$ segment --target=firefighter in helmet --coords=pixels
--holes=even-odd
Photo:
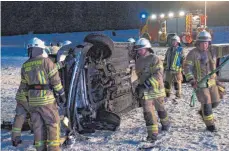
[[[132,44],[130,45],[131,47],[131,49],[129,49],[129,55],[133,60],[134,58],[134,62],[137,56],[137,54],[135,50],[134,49],[134,45],[136,42],[134,38],[130,38],[126,41]]]
[[[141,38],[136,42],[135,46],[135,50],[137,51],[140,56],[137,60],[136,63],[136,71],[141,89],[143,102],[142,103],[144,115],[144,117],[146,124],[148,136],[147,135],[147,140],[152,141],[153,141],[157,140],[158,132],[158,128],[157,117],[155,113],[155,109],[156,109],[162,125],[162,130],[168,130],[170,125],[169,122],[167,113],[164,106],[164,102],[165,92],[163,80],[163,64],[159,57],[153,54],[153,50],[152,50],[150,42],[146,39],[145,38]]]
[[[207,130],[212,132],[216,131],[216,127],[214,122],[214,118],[212,108],[216,108],[219,105],[220,101],[219,87],[217,85],[217,79],[216,74],[212,75],[208,80],[202,83],[197,85],[198,82],[205,76],[213,71],[216,67],[216,61],[217,59],[229,54],[229,46],[212,46],[211,43],[212,39],[210,33],[204,30],[205,31],[202,31],[197,35],[196,44],[195,43],[196,48],[195,48],[189,52],[186,58],[186,60],[184,64],[184,71],[186,79],[187,79],[193,88],[197,89],[196,95],[198,100],[201,104],[201,108],[200,112],[202,115],[203,120],[206,126]]]
[[[176,91],[175,96],[176,94],[176,98],[181,98],[181,86],[183,78],[182,73],[182,65],[185,58],[185,55],[183,49],[180,44],[180,37],[176,35],[171,38],[171,42],[172,46],[169,48],[168,49],[165,55],[164,65],[165,73],[165,83],[164,81],[166,96],[168,98],[170,97],[172,84],[174,84],[174,87]]]
[[[56,57],[58,52],[63,45],[61,42],[53,41],[50,43],[49,49],[50,51],[49,58],[54,62],[56,62]]]
[[[59,60],[58,62],[57,58],[58,52],[59,51],[61,47],[68,45],[70,45],[72,42],[68,40],[64,41],[63,43],[54,41],[50,43],[50,46],[48,48],[50,53],[49,54],[49,58],[54,62],[58,69],[58,70],[64,67],[65,67],[65,62],[63,58],[63,60]]]
[[[59,104],[64,105],[66,101],[65,94],[59,75],[58,70],[56,66],[51,59],[49,59],[47,54],[45,50],[45,46],[43,41],[37,38],[32,38],[28,44],[28,52],[29,58],[23,65],[21,71],[21,86],[19,89],[20,92],[23,92],[28,99],[33,127],[34,134],[35,146],[38,151],[45,150],[51,150],[60,151],[60,129],[59,125],[60,121],[57,107],[57,103],[54,96],[54,92],[60,96]]]

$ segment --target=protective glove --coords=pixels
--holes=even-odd
[[[65,93],[62,93],[60,96],[60,101],[59,101],[62,107],[65,107],[66,105],[66,98]]]
[[[193,80],[189,80],[191,81],[189,82],[194,89],[196,89],[198,87],[197,82],[196,80],[192,79]]]

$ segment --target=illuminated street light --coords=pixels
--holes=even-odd
[[[162,14],[161,13],[160,18],[164,18],[165,16],[166,15]]]
[[[174,13],[171,12],[167,15],[171,18],[174,17]]]
[[[184,16],[185,14],[185,12],[184,11],[180,11],[179,14],[179,16]]]
[[[154,13],[151,17],[151,19],[155,20],[157,17]]]

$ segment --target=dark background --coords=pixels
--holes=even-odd
[[[156,13],[163,13],[167,14],[170,10],[176,13],[181,9],[190,10],[202,9],[204,12],[204,2],[193,1],[188,1],[176,2],[172,1],[166,2],[167,1],[162,2],[154,1],[150,2],[136,1],[132,2],[118,1],[114,2],[110,1],[92,1],[88,2],[80,1],[70,2],[72,1],[65,2],[61,1],[51,2],[47,2],[43,1],[39,2],[5,2],[1,2],[1,35],[8,35],[27,34],[28,32],[39,33],[56,33],[84,31],[95,31],[109,29],[135,29],[139,27],[140,21],[140,13],[145,12],[149,14]],[[229,26],[229,2],[217,1],[207,1],[208,26]]]

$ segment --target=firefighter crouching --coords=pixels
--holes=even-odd
[[[136,71],[139,81],[140,87],[141,87],[144,94],[143,95],[143,106],[144,118],[146,122],[147,132],[148,133],[147,140],[152,141],[153,141],[157,140],[158,132],[158,128],[157,117],[155,113],[155,109],[156,109],[162,125],[162,130],[168,130],[170,125],[168,118],[168,115],[165,109],[164,104],[165,91],[164,87],[163,78],[163,64],[161,60],[157,56],[153,54],[153,50],[151,49],[151,45],[149,41],[144,38],[142,38],[137,41],[135,45],[135,49],[138,53],[140,56],[136,62]]]
[[[185,55],[183,49],[180,45],[180,38],[176,35],[171,38],[172,42],[172,47],[168,48],[168,49],[165,55],[164,65],[165,73],[165,80],[164,85],[165,87],[166,97],[169,98],[171,93],[171,87],[173,83],[175,88],[176,92],[175,94],[176,98],[181,98],[181,86],[183,78],[182,73],[182,65],[185,58]]]
[[[64,104],[66,101],[64,90],[59,76],[58,70],[55,64],[49,59],[47,54],[45,51],[45,47],[44,42],[37,38],[34,38],[29,41],[28,47],[28,51],[29,59],[23,64],[21,72],[21,79],[23,86],[19,88],[26,94],[28,98],[31,116],[31,120],[33,124],[34,137],[35,141],[35,146],[38,151],[45,150],[52,150],[56,151],[60,150],[60,129],[59,125],[60,121],[56,101],[54,96],[53,89],[60,97],[60,103]]]
[[[185,76],[187,80],[191,84],[193,88],[197,88],[197,86],[198,86],[197,93],[196,91],[198,101],[201,103],[201,108],[200,112],[202,113],[203,120],[207,128],[207,130],[212,132],[216,131],[216,128],[214,123],[214,119],[213,115],[212,108],[215,108],[219,105],[220,101],[220,96],[219,91],[221,86],[218,87],[217,84],[216,78],[216,74],[215,74],[209,79],[207,81],[200,85],[197,85],[197,82],[201,80],[204,76],[208,74],[216,68],[216,62],[217,58],[220,58],[228,54],[229,54],[229,47],[227,46],[211,46],[211,36],[208,32],[204,31],[202,31],[197,35],[196,44],[196,48],[195,48],[189,52],[186,58],[186,60],[184,64],[184,70]]]

